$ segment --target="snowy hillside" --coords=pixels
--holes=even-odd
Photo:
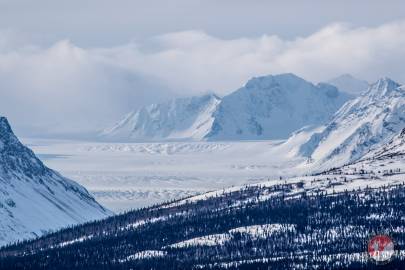
[[[65,178],[56,172],[46,167],[34,154],[31,150],[21,144],[12,131],[6,118],[0,116],[0,242],[0,246],[14,241],[41,235],[49,230],[53,230],[70,225],[106,217],[111,213],[98,204],[85,188],[70,180]]]
[[[198,140],[203,138],[207,134],[211,128],[213,120],[212,115],[220,101],[220,98],[212,94],[208,94],[200,97],[182,98],[177,99],[161,104],[154,104],[140,109],[129,114],[121,121],[111,128],[104,130],[100,135],[102,139],[121,141],[142,141],[163,140],[194,139]]]
[[[401,132],[401,133],[393,137],[389,142],[382,145],[371,151],[359,160],[337,169],[332,169],[331,172],[337,172],[341,174],[356,174],[371,175],[374,179],[383,178],[388,179],[392,182],[394,180],[400,180],[396,183],[403,181],[402,177],[397,177],[402,175],[405,171],[405,127]]]
[[[405,168],[405,156],[403,150],[404,134],[401,133],[369,159],[371,167],[377,165],[384,154],[396,153],[397,165],[388,172],[378,173],[362,170],[362,163],[356,163],[319,174],[267,181],[261,183],[223,189],[176,201],[133,211],[104,220],[57,232],[39,239],[6,248],[0,249],[0,267],[7,269],[33,268],[37,269],[74,268],[101,268],[106,265],[111,269],[276,269],[375,269],[374,263],[367,254],[367,241],[377,233],[390,235],[397,244],[405,241],[405,228],[403,224],[405,191],[402,172]],[[389,265],[389,269],[402,269],[405,259],[404,245],[397,245],[396,253]],[[63,254],[63,263],[58,254]]]
[[[328,83],[336,87],[341,91],[350,94],[354,96],[358,96],[367,90],[370,84],[366,81],[355,78],[352,75],[348,74],[344,74],[340,76],[335,78],[328,81]]]
[[[313,134],[309,140],[300,147],[300,153],[308,158],[313,164],[322,165],[323,168],[338,166],[356,160],[360,158],[369,151],[379,147],[390,140],[402,130],[405,126],[405,89],[397,83],[387,78],[383,78],[372,84],[366,92],[357,98],[346,103],[335,115],[331,122],[320,132]]]
[[[308,125],[319,125],[327,122],[330,118],[348,99],[348,95],[340,93],[333,85],[323,84],[314,85],[292,74],[280,74],[282,75],[260,77],[252,79],[243,87],[229,95],[224,97],[217,110],[214,115],[215,118],[212,129],[206,138],[210,140],[245,140],[268,139],[277,139],[286,138],[294,131]]]

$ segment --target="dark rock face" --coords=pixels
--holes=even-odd
[[[39,236],[50,230],[58,229],[66,226],[106,217],[111,213],[98,204],[85,188],[73,181],[64,177],[57,172],[45,166],[32,150],[22,144],[14,134],[6,117],[0,117],[0,246],[15,241]]]
[[[7,119],[4,117],[0,117],[0,170],[4,173],[13,173],[20,172],[30,177],[50,175],[51,171],[47,168],[44,165],[35,155],[32,150],[23,145],[14,134],[9,124]]]

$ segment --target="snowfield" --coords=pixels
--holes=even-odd
[[[300,175],[307,169],[298,167],[306,160],[293,157],[298,150],[298,145],[312,134],[302,130],[286,144],[281,141],[219,142],[176,142],[154,143],[103,143],[34,139],[26,139],[22,141],[31,148],[44,163],[85,186],[100,203],[112,210],[117,212],[159,203],[169,200],[181,198],[209,191],[247,184],[261,182],[281,177]]]

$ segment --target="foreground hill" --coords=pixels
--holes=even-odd
[[[0,116],[0,246],[19,240],[39,236],[50,230],[54,230],[71,225],[106,217],[111,213],[98,204],[85,188],[70,180],[65,178],[58,173],[46,167],[34,154],[31,150],[21,144],[13,132],[6,118]]]
[[[268,269],[340,269],[344,268],[371,269],[375,266],[366,253],[368,239],[377,233],[389,234],[397,244],[398,253],[388,266],[398,270],[405,262],[405,226],[403,222],[405,211],[405,186],[402,172],[405,168],[405,155],[402,132],[367,159],[370,167],[374,161],[383,168],[395,157],[396,163],[387,171],[376,172],[364,170],[363,162],[349,164],[320,174],[272,181],[216,191],[165,204],[130,212],[103,220],[63,230],[35,240],[0,249],[0,268],[11,269]]]
[[[104,130],[100,135],[102,139],[117,141],[174,140],[247,140],[287,138],[292,132],[304,126],[325,124],[336,111],[349,99],[349,95],[339,92],[334,86],[326,84],[314,85],[292,74],[283,74],[279,75],[259,77],[251,79],[245,86],[226,96],[221,99],[214,95],[206,95],[199,97],[176,99],[166,103],[147,106],[128,115],[114,127]]]

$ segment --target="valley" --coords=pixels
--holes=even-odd
[[[103,205],[116,212],[147,206],[204,192],[239,185],[259,182],[264,180],[303,174],[308,169],[299,167],[305,160],[299,157],[291,158],[298,147],[291,145],[285,145],[283,141],[206,142],[174,142],[152,143],[109,143],[30,139],[22,140],[42,159],[44,163],[76,181],[87,188],[92,195]]]

